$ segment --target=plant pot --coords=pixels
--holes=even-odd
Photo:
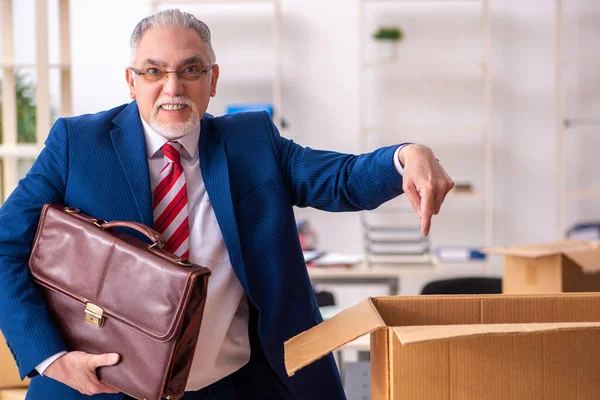
[[[382,61],[394,61],[396,58],[397,45],[397,41],[391,40],[379,40],[377,43],[378,59]]]

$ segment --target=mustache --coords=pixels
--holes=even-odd
[[[193,107],[193,102],[188,97],[184,96],[176,96],[178,97],[165,98],[157,100],[157,101],[154,106],[154,111],[157,112],[159,107],[165,104],[180,104],[187,105]]]

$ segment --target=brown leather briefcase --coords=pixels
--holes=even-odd
[[[28,266],[46,302],[48,309],[69,349],[95,354],[118,352],[122,359],[114,366],[98,368],[97,373],[100,380],[137,399],[158,400],[163,397],[178,400],[184,393],[197,341],[206,299],[209,270],[161,250],[161,238],[159,233],[141,224],[130,222],[108,222],[84,215],[76,209],[57,205],[47,205],[43,208]],[[147,237],[149,244],[127,230],[114,228],[130,228]]]

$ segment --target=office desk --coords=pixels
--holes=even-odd
[[[313,285],[320,284],[385,284],[389,286],[389,295],[398,295],[400,287],[400,276],[406,275],[437,272],[440,264],[420,264],[392,265],[384,267],[375,267],[367,268],[364,264],[359,264],[351,267],[308,267],[308,272]]]

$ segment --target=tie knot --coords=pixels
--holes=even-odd
[[[175,163],[179,163],[180,161],[180,154],[181,144],[177,142],[167,142],[162,146],[161,150],[165,156],[170,160],[168,161]]]

